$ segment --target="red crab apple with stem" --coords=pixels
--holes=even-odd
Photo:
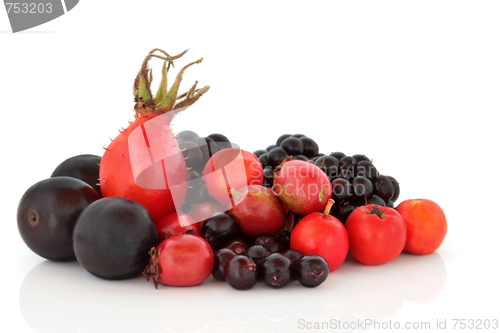
[[[201,62],[202,58],[183,67],[178,73],[174,82],[171,87],[167,89],[167,73],[174,60],[184,55],[186,51],[176,56],[171,56],[165,51],[158,49],[154,49],[147,55],[137,76],[134,83],[135,111],[135,119],[126,129],[122,129],[119,134],[106,149],[100,164],[100,184],[103,197],[119,196],[134,200],[145,206],[156,222],[168,214],[176,212],[176,207],[181,207],[187,190],[187,172],[186,165],[175,136],[171,128],[171,122],[175,115],[198,100],[210,88],[206,86],[200,89],[196,88],[197,82],[192,86],[186,94],[178,95],[179,86],[184,72],[188,67]],[[152,79],[152,73],[148,68],[148,62],[154,57],[163,59],[162,79],[157,94],[153,97],[150,87]]]
[[[305,254],[315,254],[321,256],[327,261],[330,273],[335,270],[344,262],[347,255],[349,247],[349,239],[345,228],[341,222],[336,218],[328,213],[335,202],[330,198],[326,207],[323,213],[317,212],[309,214],[302,219],[292,231],[290,239],[290,248],[298,250]]]

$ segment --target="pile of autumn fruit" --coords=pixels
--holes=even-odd
[[[171,86],[167,86],[167,74],[174,61],[183,55],[172,56],[157,48],[147,55],[134,83],[135,118],[105,149],[104,156],[80,155],[69,158],[57,166],[50,178],[41,181],[29,188],[20,200],[17,217],[21,237],[36,254],[53,261],[78,261],[87,271],[98,277],[112,280],[132,278],[142,274],[148,280],[170,286],[192,286],[200,284],[212,275],[215,280],[224,281],[236,289],[249,289],[259,281],[278,289],[295,280],[307,287],[318,286],[345,261],[348,252],[363,265],[378,265],[391,261],[404,250],[414,254],[429,254],[438,249],[447,233],[447,222],[442,209],[430,199],[405,200],[394,208],[400,189],[396,179],[379,173],[370,159],[363,155],[348,156],[341,152],[321,154],[315,140],[301,134],[279,136],[275,144],[253,153],[241,149],[221,133],[202,137],[191,131],[173,132],[170,125],[174,117],[198,100],[210,87],[197,88],[196,82],[184,95],[177,93],[184,71],[201,60],[188,64],[180,70]],[[152,76],[147,64],[153,58],[163,59],[162,78],[157,94],[153,95],[150,88]]]

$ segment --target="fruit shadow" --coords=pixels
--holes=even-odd
[[[404,253],[390,263],[378,266],[365,266],[357,263],[350,255],[342,266],[330,275],[323,285],[315,288],[305,288],[295,281],[281,289],[272,289],[260,282],[251,290],[241,291],[233,289],[227,284],[210,278],[201,285],[187,288],[160,286],[157,290],[141,276],[130,280],[112,281],[97,278],[85,271],[77,262],[63,263],[44,261],[32,268],[25,277],[19,290],[19,307],[24,320],[36,332],[66,333],[77,332],[107,333],[112,332],[232,332],[237,331],[254,332],[286,332],[305,331],[299,328],[299,323],[330,322],[334,320],[353,322],[359,319],[382,320],[398,312],[404,302],[425,303],[435,298],[442,290],[446,281],[446,265],[438,253],[422,256],[416,256]]]

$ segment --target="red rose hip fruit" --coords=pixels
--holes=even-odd
[[[148,279],[152,279],[157,289],[158,282],[165,285],[174,286],[192,286],[199,285],[209,277],[212,271],[214,264],[214,257],[212,249],[208,243],[202,238],[194,235],[184,234],[180,234],[166,239],[150,251],[150,263],[146,268],[143,273]]]
[[[305,255],[315,254],[324,258],[328,264],[330,273],[335,270],[344,262],[347,255],[349,247],[349,242],[346,230],[341,222],[333,216],[328,214],[334,202],[330,198],[328,205],[323,213],[316,212],[308,215],[303,218],[292,231],[290,239],[290,248],[300,251]]]
[[[285,161],[279,168],[274,181],[274,190],[278,195],[280,199],[287,208],[295,213],[304,215],[324,210],[328,202],[332,195],[332,185],[327,175],[318,167],[314,164],[299,160]]]
[[[407,231],[407,236],[404,250],[413,254],[419,254],[421,255],[433,253],[440,247],[447,233],[447,221],[444,212],[438,204],[428,199],[417,199],[415,200],[407,200],[400,203],[396,209],[402,217],[406,225]]]
[[[349,239],[349,250],[353,257],[360,262],[367,265],[377,265],[389,262],[398,256],[402,251],[404,247],[406,239],[406,229],[405,224],[400,214],[392,208],[375,205],[365,205],[355,209],[346,220],[345,227],[347,231]]]
[[[233,215],[239,225],[242,232],[249,236],[256,236],[267,233],[270,234],[275,234],[279,232],[285,223],[286,215],[283,206],[277,196],[268,188],[258,185],[249,185],[245,192],[241,193],[231,190],[234,201],[234,207],[229,211]]]

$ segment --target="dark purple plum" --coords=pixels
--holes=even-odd
[[[269,167],[273,167],[269,164],[269,153],[265,153],[261,155],[260,154],[259,158],[258,158],[263,168]]]
[[[353,188],[349,181],[345,179],[341,178],[338,178],[332,181],[332,198],[337,204],[341,204],[342,202],[346,202],[352,199],[353,197]]]
[[[371,181],[367,178],[362,176],[359,176],[354,178],[353,183],[352,181],[354,195],[357,200],[366,204],[366,202],[373,194],[373,185]]]
[[[267,153],[268,152],[269,152],[273,149],[279,146],[276,145],[274,144],[270,145],[266,148]]]
[[[300,251],[295,249],[289,249],[285,251],[282,254],[286,256],[291,260],[293,264],[295,263],[305,255]]]
[[[375,181],[376,177],[378,176],[378,172],[374,165],[370,162],[364,160],[357,163],[355,171],[356,172],[356,176],[362,176],[368,178],[371,182]]]
[[[79,179],[83,181],[92,187],[97,191],[100,196],[102,196],[100,189],[99,180],[99,165],[102,157],[98,156],[89,154],[82,155],[78,155],[67,159],[57,166],[50,177],[66,176]]]
[[[73,244],[73,231],[78,218],[82,211],[95,201],[101,199],[96,190],[82,180],[70,177],[60,176],[43,180],[30,187],[24,194],[19,203],[17,211],[17,224],[22,239],[33,252],[44,258],[55,261],[71,261],[76,259]]]
[[[372,196],[367,202],[367,204],[372,204],[376,205],[385,206],[386,204],[386,203],[382,198],[377,195],[372,195]]]
[[[106,279],[117,280],[131,278],[140,274],[149,263],[149,251],[158,245],[158,235],[154,220],[146,208],[136,201],[119,197],[107,197],[91,203],[80,215],[74,228],[73,239],[76,257],[82,267],[95,276]]]

